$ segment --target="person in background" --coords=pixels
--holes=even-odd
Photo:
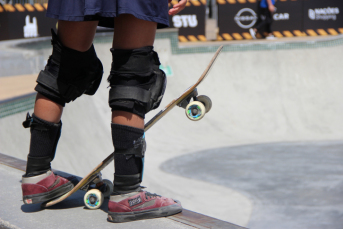
[[[260,4],[259,5],[259,19],[255,27],[254,28],[250,28],[249,31],[254,40],[256,37],[257,32],[260,32],[262,35],[264,31],[268,35],[264,37],[267,39],[275,39],[275,37],[272,32],[271,26],[273,22],[273,15],[276,11],[275,2],[275,0],[261,0]]]

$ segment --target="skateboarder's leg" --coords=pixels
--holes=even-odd
[[[57,145],[61,132],[62,123],[61,118],[64,105],[71,100],[80,95],[77,90],[82,90],[90,85],[92,81],[102,76],[102,69],[101,65],[96,57],[95,52],[92,46],[92,41],[95,33],[97,22],[70,22],[60,21],[59,24],[58,36],[53,33],[53,52],[49,59],[46,67],[39,75],[37,79],[38,83],[35,89],[38,92],[32,117],[28,115],[23,124],[26,128],[30,127],[31,136],[29,153],[26,171],[23,177],[22,187],[24,203],[38,203],[50,200],[64,194],[73,188],[73,184],[69,181],[52,173],[50,163],[54,158]],[[97,75],[90,75],[84,74],[83,66],[78,62],[84,62],[84,59],[90,59],[90,68],[85,71],[97,69]],[[87,83],[78,82],[73,79],[73,74],[83,74],[86,76],[81,79]],[[64,83],[68,77],[71,84],[75,85],[75,89]],[[72,62],[75,66],[70,66],[65,62]]]
[[[121,222],[172,215],[179,212],[183,209],[180,204],[169,198],[164,197],[144,191],[140,186],[142,181],[144,162],[144,155],[146,146],[144,134],[144,117],[147,112],[158,107],[163,95],[166,81],[164,73],[159,68],[160,64],[158,58],[157,53],[153,51],[152,47],[154,40],[157,23],[145,21],[136,18],[131,15],[122,15],[115,19],[115,30],[112,49],[113,61],[111,72],[109,79],[111,86],[109,102],[112,112],[112,137],[115,150],[115,167],[114,192],[109,201],[109,211],[108,220],[114,222]],[[149,92],[154,92],[154,95],[150,95]]]

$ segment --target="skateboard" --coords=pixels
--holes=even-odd
[[[159,112],[145,124],[144,131],[148,131],[154,124],[168,113],[172,109],[176,106],[184,108],[187,117],[193,121],[198,121],[204,117],[205,113],[209,112],[212,106],[212,103],[209,97],[202,95],[198,96],[197,87],[206,77],[222,49],[224,46],[220,46],[207,67],[196,83],[191,86],[178,97],[174,99],[163,109]],[[63,201],[77,191],[80,190],[86,191],[84,198],[84,202],[87,208],[92,209],[98,209],[102,204],[105,197],[109,197],[113,190],[113,185],[111,181],[104,179],[102,179],[101,172],[105,167],[113,161],[114,157],[114,153],[112,153],[97,166],[86,176],[78,182],[72,190],[65,194],[51,201],[43,203],[41,207],[49,207]]]

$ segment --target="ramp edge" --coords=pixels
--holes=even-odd
[[[176,221],[199,229],[214,228],[239,229],[244,229],[246,228],[231,223],[214,218],[204,215],[185,209],[182,210],[184,211],[179,214],[167,217],[168,219]],[[0,164],[1,164],[20,170],[24,172],[26,171],[26,161],[21,159],[10,156],[0,153]],[[7,222],[0,219],[0,229],[4,228],[7,229],[17,229],[17,227]],[[74,176],[71,174],[69,174],[62,172],[68,176]]]

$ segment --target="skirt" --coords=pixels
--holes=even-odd
[[[114,18],[122,14],[130,14],[139,19],[155,22],[158,24],[158,28],[164,28],[169,26],[168,4],[168,0],[49,0],[46,16],[55,19],[69,21],[99,21],[99,26],[111,28],[114,28]]]

